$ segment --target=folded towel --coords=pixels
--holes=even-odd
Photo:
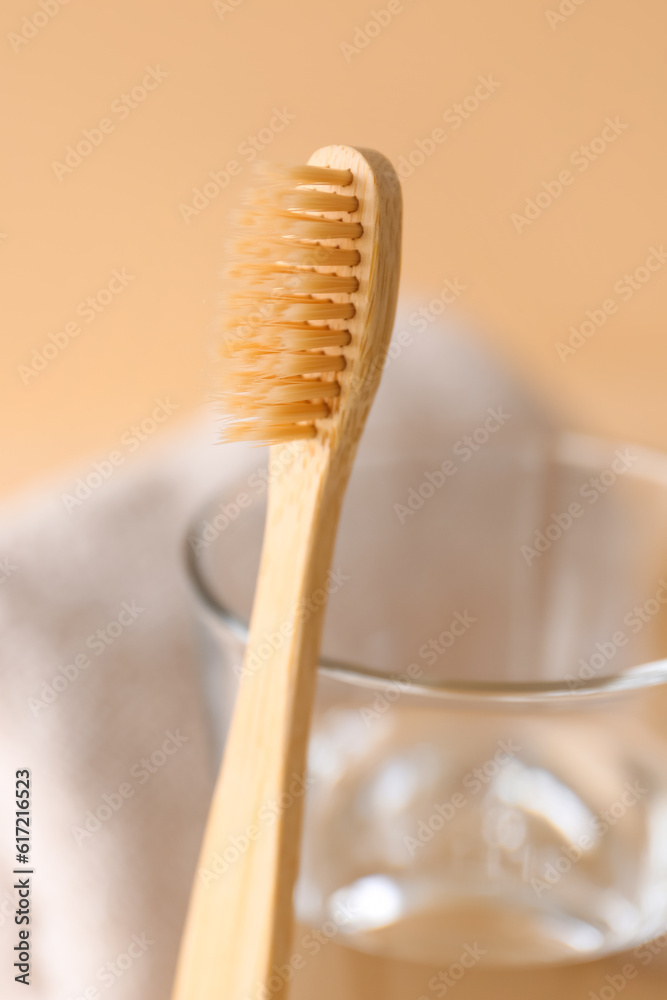
[[[32,774],[31,895],[32,1000],[99,1000],[163,1000],[168,997],[187,900],[214,775],[212,749],[198,667],[199,659],[182,556],[187,524],[206,498],[260,460],[257,450],[239,446],[213,448],[214,424],[207,416],[140,453],[140,458],[113,470],[90,463],[43,489],[17,498],[0,510],[0,679],[0,856],[0,931],[4,960],[2,996],[25,996],[19,983],[4,987],[19,933],[14,921],[16,896],[9,864],[14,855],[13,789],[16,769],[29,768]],[[427,371],[422,367],[418,333],[409,311],[403,311],[368,439],[390,419],[405,436],[429,422],[427,382],[450,401],[452,419],[473,420],[496,402],[514,400],[514,420],[539,421],[534,408],[473,342],[452,332],[446,337],[432,320],[427,339],[442,337],[441,363]],[[398,395],[392,387],[399,375],[415,391]]]

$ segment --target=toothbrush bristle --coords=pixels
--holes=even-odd
[[[346,324],[355,314],[360,255],[354,244],[362,234],[358,199],[344,191],[354,180],[351,171],[309,165],[298,167],[263,166],[259,185],[252,189],[240,217],[233,260],[228,269],[220,352],[221,364],[220,397],[226,420],[223,436],[227,440],[246,440],[271,444],[293,439],[316,437],[319,421],[326,421],[335,410],[340,392],[339,373],[343,371],[353,338]]]

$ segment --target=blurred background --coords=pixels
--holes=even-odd
[[[213,772],[203,733],[204,708],[193,684],[196,655],[184,602],[180,541],[191,513],[208,497],[229,460],[199,436],[190,456],[168,465],[171,441],[187,442],[190,424],[209,426],[209,350],[229,219],[258,159],[303,163],[317,147],[337,142],[380,149],[402,177],[404,207],[401,313],[415,337],[451,323],[464,329],[536,407],[568,428],[667,448],[666,341],[667,263],[665,7],[656,0],[525,0],[442,3],[434,0],[340,0],[336,4],[239,0],[159,3],[155,0],[5,0],[0,78],[6,105],[1,158],[0,273],[4,364],[0,370],[2,426],[0,557],[5,611],[0,673],[5,694],[0,779],[6,788],[26,762],[41,775],[35,854],[44,874],[35,924],[43,942],[33,993],[41,1000],[86,1000],[166,997]],[[573,995],[611,1000],[626,984],[620,958],[541,972],[474,970],[459,987],[460,997]],[[331,943],[306,972],[299,997],[323,988],[413,1000],[436,996],[425,971],[344,951]],[[118,639],[107,673],[93,671],[52,709],[29,703],[97,628],[117,619],[121,605],[136,599],[148,609],[134,630]],[[155,752],[180,724],[188,746],[92,843],[72,832],[148,751]],[[128,467],[91,504],[68,506],[64,492],[101,463]],[[99,970],[125,952],[133,934],[151,942],[130,976],[99,977]],[[664,955],[659,948],[631,989],[635,995],[658,997],[664,988]],[[13,941],[11,876],[0,879],[0,943],[9,958]],[[10,815],[3,813],[0,846],[11,853]]]
[[[279,161],[303,161],[319,146],[335,141],[377,147],[389,156],[404,176],[405,226],[402,290],[425,307],[449,279],[461,289],[452,307],[469,317],[481,336],[544,396],[561,408],[570,424],[661,446],[667,442],[663,385],[665,258],[655,257],[648,272],[645,263],[665,238],[663,102],[667,72],[661,49],[666,14],[658,0],[587,1],[437,4],[434,0],[394,0],[390,20],[374,34],[372,5],[350,0],[333,5],[240,0],[216,3],[44,3],[10,0],[3,7],[2,83],[7,102],[2,162],[3,200],[0,243],[5,363],[0,374],[0,393],[6,429],[0,485],[5,493],[80,457],[115,449],[122,435],[167,395],[179,407],[157,428],[160,434],[199,406],[209,388],[205,360],[228,216],[249,178],[251,160],[261,155]]]

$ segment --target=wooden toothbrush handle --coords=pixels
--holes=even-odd
[[[220,777],[214,794],[192,894],[172,1000],[278,1000],[285,995],[286,978],[279,969],[289,965],[293,917],[292,896],[298,869],[302,809],[306,785],[306,754],[322,626],[339,511],[351,461],[331,475],[329,453],[317,443],[299,442],[286,452],[274,447],[274,454],[295,455],[278,482],[271,483],[265,540],[247,652]]]
[[[389,162],[377,152],[336,145],[318,150],[309,160],[311,166],[332,168],[335,189],[343,172],[352,182],[338,193],[359,203],[351,231],[335,241],[338,249],[348,250],[359,263],[339,267],[336,278],[355,277],[356,290],[327,292],[327,307],[344,305],[342,312],[334,308],[326,330],[349,333],[344,370],[338,366],[324,371],[338,382],[339,394],[332,397],[330,414],[316,428],[294,427],[298,439],[288,446],[293,458],[271,484],[266,534],[245,665],[221,775],[214,797],[199,862],[179,962],[173,1000],[283,1000],[288,979],[280,970],[290,963],[293,888],[297,873],[308,733],[329,573],[341,503],[359,439],[380,377],[394,317],[400,260],[401,208],[400,184]],[[277,360],[273,346],[263,359],[262,385]],[[294,321],[301,332],[303,323],[319,323],[309,312],[304,320],[301,301]],[[294,436],[289,426],[277,426],[271,440]],[[243,372],[254,355],[256,344],[240,365]],[[280,465],[282,451],[274,445],[271,458]],[[330,267],[316,262],[315,269],[327,274]],[[245,380],[231,383],[245,392]]]

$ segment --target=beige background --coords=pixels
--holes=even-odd
[[[167,393],[180,407],[166,429],[198,405],[208,389],[205,355],[228,216],[248,177],[249,167],[237,150],[246,137],[268,126],[275,106],[297,116],[264,152],[275,160],[304,160],[317,146],[338,141],[376,146],[396,161],[441,126],[448,137],[405,183],[404,289],[426,304],[449,277],[467,285],[455,307],[471,317],[481,334],[568,412],[572,423],[667,446],[663,377],[666,267],[658,272],[565,364],[556,355],[555,343],[611,295],[613,284],[667,237],[664,107],[667,77],[663,46],[667,18],[661,0],[564,0],[574,12],[552,27],[546,14],[558,5],[526,0],[441,3],[434,0],[405,0],[387,27],[347,61],[340,43],[351,44],[373,9],[372,3],[240,0],[215,8],[212,3],[99,2],[65,4],[25,45],[13,38],[40,9],[36,0],[9,0],[3,7],[2,89],[10,104],[3,131],[3,208],[0,216],[4,355],[0,394],[5,435],[0,489],[10,489],[76,458],[115,449],[126,430],[151,413],[155,399]],[[135,279],[46,368],[24,383],[18,369],[76,314],[78,303],[106,286],[113,269],[126,269]],[[189,225],[178,210],[209,177],[236,156],[243,170]],[[575,181],[520,235],[509,218],[568,166]],[[58,181],[52,165],[106,116],[116,126],[81,164]],[[577,148],[600,134],[608,115],[629,127],[582,173],[568,161]],[[473,92],[480,74],[501,84],[457,130],[443,120],[443,112]],[[124,119],[110,111],[114,101],[140,83],[149,64],[169,75]]]
[[[41,12],[37,0],[7,0],[2,11],[2,91],[9,103],[4,121],[0,229],[3,364],[0,374],[3,438],[0,491],[11,491],[80,458],[117,449],[131,426],[151,414],[157,399],[167,397],[180,407],[161,427],[162,434],[201,404],[208,389],[206,355],[227,221],[250,172],[239,145],[269,125],[276,107],[296,116],[264,151],[273,160],[302,161],[318,146],[338,141],[377,147],[397,162],[439,127],[448,137],[405,182],[404,291],[426,305],[448,277],[467,286],[455,307],[575,425],[667,447],[667,404],[663,387],[667,266],[656,272],[573,357],[561,362],[554,346],[612,295],[615,281],[639,266],[667,235],[664,42],[667,17],[661,0],[563,0],[572,13],[552,25],[546,15],[558,2],[405,0],[386,28],[348,61],[341,48],[385,1],[234,0],[226,4],[116,0],[71,0],[35,31],[21,19]],[[540,975],[469,974],[456,996],[586,996],[623,964],[618,960]],[[414,998],[427,989],[422,972],[361,959],[342,961],[334,946],[307,974],[332,981],[332,993]],[[79,335],[26,384],[19,370],[77,315],[78,304],[107,285],[114,269],[133,275],[128,285]],[[233,157],[244,164],[241,173],[188,224],[178,207]],[[574,181],[519,235],[510,218],[565,168]],[[114,125],[97,148],[59,181],[52,165],[105,117]],[[577,149],[600,135],[608,116],[627,126],[584,173],[569,161]],[[473,92],[481,74],[500,85],[458,129],[442,115]],[[122,119],[114,102],[141,82],[148,66],[159,67],[167,77]],[[659,958],[628,989],[628,996],[659,996],[665,968]],[[22,28],[35,34],[24,44],[14,36]],[[52,12],[59,0],[43,0]]]

